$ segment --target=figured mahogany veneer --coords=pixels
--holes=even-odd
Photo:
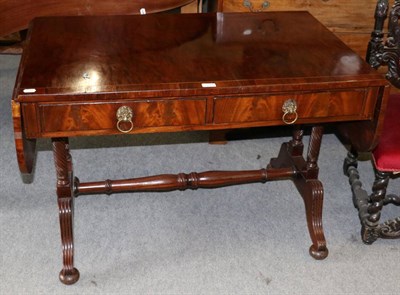
[[[32,126],[27,127],[27,132],[33,136],[37,136],[35,132],[29,133],[29,130],[41,130],[38,132],[44,136],[57,136],[62,134],[64,136],[69,133],[77,135],[82,134],[92,131],[96,133],[116,133],[116,126],[115,122],[117,109],[123,106],[129,106],[133,111],[133,116],[132,121],[135,128],[170,126],[182,126],[201,125],[205,124],[206,106],[206,99],[190,99],[184,100],[172,99],[170,100],[150,100],[145,102],[141,101],[131,102],[132,101],[120,102],[102,102],[93,104],[77,103],[71,105],[65,104],[38,104],[40,120],[40,126]]]
[[[141,101],[102,101],[90,104],[81,102],[71,103],[41,103],[24,105],[23,111],[27,114],[37,114],[38,118],[26,127],[26,132],[29,137],[46,137],[80,135],[87,135],[90,131],[94,134],[104,134],[117,133],[115,122],[117,109],[122,106],[129,106],[133,111],[133,124],[137,132],[145,132],[147,127],[176,126],[205,126],[207,98],[203,98],[181,99],[177,98]],[[372,116],[375,105],[374,96],[362,89],[347,91],[338,91],[281,95],[227,96],[215,97],[213,103],[213,114],[212,123],[217,124],[224,124],[247,123],[257,126],[277,125],[282,123],[282,106],[286,100],[294,98],[299,105],[297,113],[299,118],[304,122],[318,118],[323,122],[357,120],[361,116],[368,119]]]
[[[298,117],[305,122],[308,120],[315,120],[315,118],[320,118],[321,122],[339,121],[359,118],[361,116],[370,117],[374,107],[375,100],[368,97],[366,90],[360,89],[361,90],[306,93],[301,93],[282,95],[260,96],[226,97],[216,98],[214,105],[214,123],[233,123],[256,122],[263,122],[263,125],[270,123],[280,124],[282,120],[282,106],[286,100],[294,98],[298,105]]]
[[[31,174],[35,158],[35,139],[46,137],[52,138],[57,178],[57,191],[63,252],[63,268],[59,276],[63,283],[70,284],[78,281],[79,273],[73,262],[73,198],[79,195],[105,193],[144,191],[163,191],[208,188],[281,179],[292,179],[304,201],[308,228],[312,242],[310,253],[315,259],[325,259],[328,254],[322,225],[323,187],[318,178],[318,161],[324,122],[338,126],[341,134],[351,140],[359,150],[370,150],[377,144],[388,97],[388,82],[307,12],[272,12],[268,13],[250,13],[80,17],[52,17],[35,19],[30,28],[18,75],[12,103],[17,156],[21,172]],[[156,175],[130,179],[83,182],[74,176],[68,138],[74,136],[151,133],[202,130],[218,131],[226,129],[276,125],[295,124],[292,140],[282,144],[278,157],[271,159],[264,169],[241,171],[212,171]],[[303,156],[303,123],[311,126],[309,147]]]

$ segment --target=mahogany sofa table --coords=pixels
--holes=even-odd
[[[18,163],[22,173],[32,173],[35,157],[35,141],[39,138],[52,138],[57,178],[57,191],[63,253],[63,267],[60,273],[61,282],[71,284],[79,280],[79,273],[73,263],[73,200],[77,195],[139,191],[165,191],[216,187],[281,179],[291,179],[304,200],[308,227],[312,242],[309,253],[316,259],[325,259],[328,253],[322,225],[323,187],[318,178],[318,159],[324,123],[335,123],[345,138],[355,141],[357,149],[367,151],[375,145],[379,135],[388,93],[388,82],[307,12],[269,12],[265,13],[194,14],[178,15],[47,17],[35,19],[31,24],[21,62],[12,101],[13,116]],[[159,175],[125,180],[112,180],[84,183],[74,177],[68,142],[68,137],[81,136],[210,130],[286,125],[294,124],[293,139],[282,144],[279,154],[264,169],[245,171],[211,171],[199,173]],[[303,129],[301,125],[312,126],[308,149],[303,157]]]

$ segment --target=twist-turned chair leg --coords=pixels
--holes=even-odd
[[[368,214],[362,221],[361,219],[362,225],[361,234],[364,243],[371,244],[380,236],[379,231],[379,224],[381,213],[384,203],[384,201],[388,184],[391,173],[383,172],[376,170],[375,173],[375,180],[372,187],[372,193],[370,197],[368,208],[367,210]]]
[[[348,152],[347,156],[344,161],[343,166],[343,171],[346,176],[348,176],[350,185],[352,190],[352,195],[353,203],[359,214],[359,219],[362,227],[361,232],[362,240],[366,243],[371,244],[377,238],[373,229],[375,225],[368,221],[370,217],[370,197],[367,192],[367,191],[362,188],[362,182],[360,181],[360,177],[358,169],[358,153],[353,149]]]
[[[383,206],[390,204],[400,206],[400,196],[391,194],[386,195],[387,186],[392,173],[375,170],[375,179],[372,188],[372,192],[370,196],[363,188],[357,168],[358,164],[357,158],[358,156],[356,151],[350,151],[347,156],[344,162],[343,167],[344,174],[348,176],[350,185],[352,189],[354,206],[359,210],[359,217],[361,224],[361,236],[364,243],[371,244],[379,238],[393,239],[400,238],[400,217],[380,223],[381,213]]]
[[[369,201],[369,196],[366,190],[362,189],[362,182],[360,181],[360,177],[358,169],[358,151],[352,150],[348,152],[347,156],[344,161],[343,166],[343,173],[348,176],[352,191],[352,195],[353,204],[359,211],[359,216],[360,220],[364,219],[368,215],[367,210],[368,205]]]
[[[366,224],[373,223],[374,236],[387,239],[393,239],[400,238],[400,216],[396,218],[379,223],[380,215],[382,207],[389,204],[400,206],[400,196],[392,194],[387,195],[386,192],[387,186],[392,173],[386,172],[376,171],[376,177],[373,188],[373,193],[371,196],[371,204],[369,208],[371,215]]]

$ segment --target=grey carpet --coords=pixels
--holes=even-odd
[[[400,240],[379,240],[371,246],[362,244],[359,234],[360,229],[357,213],[352,204],[350,189],[341,169],[346,150],[333,134],[325,134],[320,157],[320,179],[324,182],[325,196],[323,222],[330,254],[325,261],[316,261],[309,256],[308,249],[311,244],[306,225],[303,203],[290,180],[206,190],[160,193],[136,193],[105,196],[83,196],[76,199],[75,224],[75,264],[82,274],[79,282],[72,286],[64,286],[57,280],[62,261],[57,208],[55,193],[55,174],[49,140],[40,140],[35,180],[30,184],[23,184],[18,170],[14,147],[10,105],[11,95],[20,57],[2,55],[0,59],[0,174],[0,227],[0,294],[400,294]],[[253,139],[231,141],[226,145],[208,145],[206,132],[193,133],[85,138],[72,139],[71,144],[76,176],[85,181],[142,176],[161,173],[172,173],[213,170],[256,169],[264,167],[271,157],[276,156],[281,142],[286,138],[286,134]],[[370,162],[360,162],[363,180],[370,185],[373,177]],[[387,216],[399,214],[398,208],[392,207],[385,211]],[[391,190],[399,191],[400,181],[392,182]]]

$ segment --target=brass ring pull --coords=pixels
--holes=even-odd
[[[282,107],[283,114],[282,119],[283,122],[288,125],[293,124],[297,121],[298,117],[297,110],[297,104],[295,100],[293,99],[289,99],[285,101]],[[293,114],[295,115],[294,119],[288,120],[287,117],[288,115],[292,115]]]
[[[126,106],[120,106],[122,107],[118,108],[116,115],[118,121],[116,126],[119,131],[123,133],[128,133],[132,130],[134,126],[132,121],[133,113],[132,109],[130,107]],[[123,129],[120,124],[124,122],[126,122],[130,123],[130,127],[127,129]]]

